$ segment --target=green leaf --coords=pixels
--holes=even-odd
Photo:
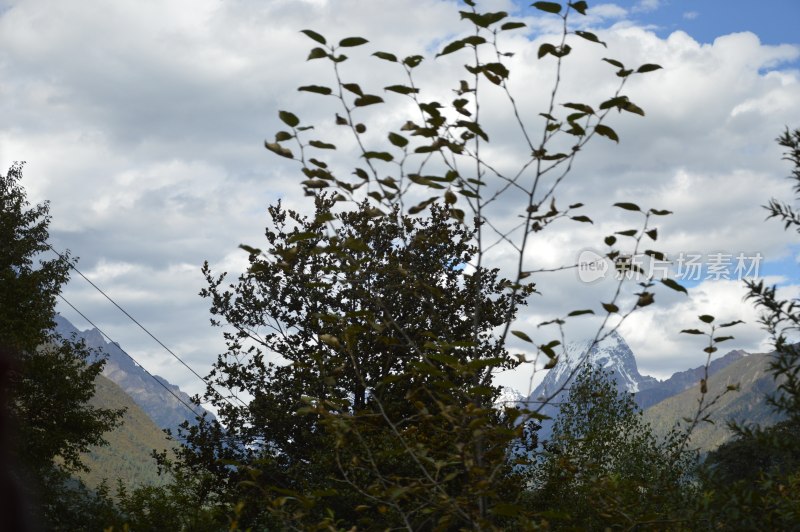
[[[588,7],[587,1],[581,0],[580,1],[567,4],[571,7],[576,11],[582,15],[586,15],[586,11]]]
[[[738,324],[745,323],[744,321],[740,320],[736,320],[734,321],[725,323],[718,326],[718,328],[725,328],[733,326]]]
[[[393,132],[390,132],[388,135],[389,141],[395,146],[402,148],[408,144],[408,140],[403,136]]]
[[[356,83],[344,83],[343,82],[342,87],[352,93],[357,95],[358,96],[363,96],[364,94],[362,90],[358,84]]]
[[[390,86],[384,87],[384,90],[390,91],[401,94],[406,95],[415,93],[419,93],[419,89],[410,87],[403,85],[392,85]]]
[[[650,256],[657,260],[662,261],[666,260],[666,256],[662,252],[653,250],[646,250],[644,255]]]
[[[593,221],[588,217],[584,215],[580,215],[578,216],[574,216],[570,219],[580,222],[588,223],[592,223],[593,225]]]
[[[350,37],[342,39],[339,43],[339,47],[352,47],[359,46],[365,44],[370,41],[361,37]]]
[[[413,55],[407,57],[403,59],[403,64],[411,68],[415,68],[417,66],[423,61],[424,57],[420,55]]]
[[[383,103],[384,101],[382,98],[376,95],[365,94],[365,95],[355,99],[353,104],[357,107],[362,107],[379,103]]]
[[[709,324],[713,322],[715,318],[713,317],[715,316],[707,315],[703,315],[699,316],[699,319],[705,323]]]
[[[704,335],[705,333],[699,330],[695,329],[684,329],[679,332],[694,335]]]
[[[512,330],[511,333],[515,336],[527,342],[532,343],[533,343],[533,340],[524,332],[516,330]]]
[[[687,289],[675,281],[671,279],[666,278],[661,280],[660,282],[673,290],[677,291],[682,292],[688,295]]]
[[[377,159],[389,162],[393,160],[393,156],[390,153],[386,152],[367,151],[363,155],[364,158],[369,159]]]
[[[307,60],[319,59],[321,58],[328,57],[328,53],[325,49],[318,47],[312,49],[307,58]]]
[[[608,58],[604,58],[601,60],[607,62],[610,64],[618,68],[623,69],[624,69],[624,65],[619,61],[614,59]]]
[[[601,44],[605,47],[607,47],[606,43],[600,40],[594,33],[586,31],[576,30],[575,34],[589,41],[596,43]]]
[[[444,56],[459,50],[465,47],[466,43],[462,40],[456,40],[446,45],[441,52],[438,53],[436,57]]]
[[[325,95],[330,95],[333,91],[328,87],[316,85],[309,85],[307,86],[302,86],[298,88],[298,91],[302,91],[320,94]]]
[[[279,118],[287,125],[291,127],[295,127],[299,124],[299,120],[297,116],[290,112],[286,111],[279,111]]]
[[[284,147],[277,143],[265,142],[265,148],[279,155],[290,159],[294,159],[293,153],[289,149]]]
[[[532,6],[542,11],[555,14],[559,14],[562,8],[560,4],[553,2],[539,1],[532,4]]]
[[[397,57],[393,54],[385,52],[377,51],[379,52],[374,52],[372,55],[384,60],[392,62],[396,62],[398,61]]]
[[[276,142],[279,142],[289,140],[295,136],[286,131],[280,131],[276,133],[275,138]]]
[[[666,210],[650,209],[650,213],[657,216],[662,216],[672,214],[672,211]]]
[[[618,143],[619,143],[619,138],[615,131],[611,128],[605,125],[601,124],[597,124],[595,127],[595,132],[599,135],[610,139]]]
[[[732,336],[722,336],[724,337],[719,337],[714,339],[714,342],[718,343],[721,342],[733,339],[735,338]]]
[[[310,38],[319,43],[326,46],[326,40],[323,36],[316,32],[312,30],[305,29],[300,31]]]
[[[620,108],[631,113],[640,115],[641,116],[645,116],[645,112],[638,106],[631,102],[627,102],[625,105],[620,106]]]
[[[638,68],[636,72],[639,73],[645,73],[654,71],[663,68],[659,65],[655,64],[644,64]]]
[[[309,145],[319,149],[336,149],[335,145],[317,140],[311,140],[310,142],[309,140]]]
[[[501,30],[511,30],[523,27],[526,27],[526,24],[522,22],[507,22],[501,25]]]
[[[625,202],[621,202],[619,203],[615,203],[614,206],[626,210],[633,211],[637,211],[641,212],[641,210],[639,206],[633,203]]]
[[[602,303],[602,307],[609,313],[615,313],[619,311],[619,308],[613,303]]]
[[[566,317],[570,317],[588,314],[594,314],[594,311],[590,309],[583,309],[585,310],[580,310],[572,311],[566,315],[568,316]]]
[[[562,104],[562,106],[567,108],[576,110],[585,115],[588,114],[594,115],[594,111],[592,107],[588,105],[581,103],[573,103],[571,102],[569,103]]]
[[[556,55],[556,48],[553,44],[547,43],[543,43],[539,48],[536,56],[540,59],[544,57],[545,55],[549,54]]]
[[[243,250],[247,251],[249,254],[254,255],[259,255],[263,252],[262,251],[261,249],[252,247],[248,245],[242,244],[241,243],[238,247]]]
[[[329,187],[329,183],[323,180],[315,179],[306,180],[301,182],[304,187],[311,189],[319,189]]]
[[[481,14],[470,12],[460,11],[461,18],[464,19],[464,18],[468,19],[476,25],[485,28],[507,17],[508,13],[503,11],[497,12],[489,12]]]

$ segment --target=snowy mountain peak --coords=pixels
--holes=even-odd
[[[542,382],[531,395],[531,399],[538,400],[556,392],[570,376],[576,375],[578,366],[585,363],[601,368],[609,372],[612,378],[616,380],[618,389],[634,393],[658,383],[655,378],[642,376],[638,371],[634,355],[630,348],[620,334],[613,331],[595,343],[594,339],[577,342],[572,342],[565,345],[563,352],[559,353],[558,363],[548,373]]]

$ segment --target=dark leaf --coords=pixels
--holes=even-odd
[[[542,11],[550,13],[557,14],[561,11],[562,7],[560,4],[553,2],[539,1],[532,4],[532,6]]]
[[[325,49],[318,47],[312,49],[307,58],[307,60],[319,59],[320,58],[328,57],[328,53]]]
[[[623,202],[618,202],[620,203],[615,203],[614,206],[617,207],[621,208],[625,210],[634,211],[638,211],[640,212],[641,210],[638,205],[634,204],[635,203]]]
[[[683,333],[695,335],[702,335],[706,334],[699,330],[695,329],[685,329],[680,332]]]
[[[673,290],[677,291],[682,292],[688,295],[687,289],[675,281],[671,279],[666,278],[661,280],[660,282]]]
[[[326,43],[326,40],[323,36],[318,33],[311,30],[305,29],[307,30],[301,30],[301,33],[303,33],[310,38],[319,43],[323,45],[327,44]]]
[[[393,156],[390,153],[386,152],[367,151],[363,155],[364,158],[369,159],[377,159],[382,160],[388,162],[393,160]]]
[[[659,65],[655,64],[644,64],[637,69],[637,73],[645,73],[654,71],[663,68]]]
[[[291,127],[295,127],[299,124],[299,120],[297,116],[290,112],[286,111],[279,111],[279,118],[287,125]]]
[[[354,106],[361,107],[371,105],[379,103],[383,103],[384,101],[380,96],[367,94],[354,100]]]
[[[336,149],[335,145],[316,140],[311,140],[308,144],[316,148],[323,149]]]
[[[395,146],[402,148],[408,144],[408,140],[403,136],[393,132],[390,132],[388,135],[389,141]]]
[[[579,0],[581,1],[567,4],[575,10],[582,15],[586,15],[586,10],[588,9],[588,5],[586,1],[582,0]]]
[[[527,342],[532,343],[533,343],[533,340],[524,332],[516,330],[512,330],[511,333],[515,336]]]
[[[284,147],[277,143],[265,142],[265,147],[270,151],[284,157],[292,159],[294,158],[293,153],[289,149]]]
[[[699,319],[705,323],[709,324],[713,322],[715,318],[713,317],[715,316],[707,315],[703,315],[699,316]]]
[[[303,91],[315,93],[325,95],[330,95],[333,91],[328,87],[316,85],[309,85],[307,86],[302,86],[298,88],[298,91]]]
[[[353,47],[365,44],[370,41],[361,37],[349,37],[341,40],[339,43],[339,47]]]
[[[385,52],[377,51],[379,52],[374,52],[372,55],[384,60],[392,62],[398,62],[397,57],[393,54]]]
[[[590,223],[594,222],[588,217],[584,215],[579,215],[581,216],[575,216],[571,217],[571,219],[577,221],[586,223],[586,222]]]
[[[587,31],[575,30],[575,34],[585,39],[595,43],[601,44],[605,47],[607,47],[606,43],[602,41],[593,33]]]
[[[597,124],[595,127],[595,131],[598,135],[606,137],[618,143],[619,142],[619,138],[615,131],[611,128],[605,125],[601,124]]]
[[[526,25],[526,24],[522,22],[507,22],[501,25],[501,30],[511,30],[523,27],[527,26]]]
[[[393,85],[385,87],[384,86],[384,90],[390,91],[405,95],[411,94],[419,92],[419,89],[410,87],[403,85]]]
[[[615,313],[619,311],[619,308],[613,303],[602,303],[602,307],[609,313]]]
[[[566,315],[569,317],[582,315],[589,314],[594,314],[594,311],[589,309],[583,309],[585,310],[580,310],[572,311]]]

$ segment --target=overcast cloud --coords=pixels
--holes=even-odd
[[[313,43],[298,31],[309,27],[337,39],[358,34],[371,40],[344,65],[348,77],[375,88],[403,80],[369,53],[376,50],[430,55],[468,28],[459,22],[456,2],[429,0],[383,2],[344,0],[70,2],[27,0],[0,5],[0,165],[6,170],[13,160],[27,160],[24,183],[32,201],[52,201],[52,243],[81,257],[80,269],[203,375],[223,348],[220,330],[209,327],[207,305],[196,293],[204,286],[199,266],[207,259],[217,271],[238,271],[246,258],[238,243],[259,244],[266,220],[266,206],[279,199],[306,210],[297,167],[263,150],[263,141],[280,129],[276,110],[289,108],[324,134],[335,135],[331,100],[296,92],[297,85],[331,83],[325,63],[304,61]],[[610,3],[598,6],[584,22],[608,44],[608,49],[580,40],[565,65],[563,101],[600,102],[612,93],[618,80],[601,57],[613,57],[631,66],[658,62],[664,69],[632,79],[625,91],[648,116],[614,115],[611,122],[622,140],[619,145],[599,137],[589,144],[558,196],[559,205],[582,201],[594,224],[561,223],[545,234],[531,256],[544,268],[574,262],[581,249],[602,249],[603,236],[640,223],[632,214],[609,208],[617,200],[675,211],[658,222],[659,249],[671,253],[760,253],[787,294],[798,293],[792,235],[765,221],[762,206],[772,197],[792,198],[787,166],[774,139],[787,126],[800,128],[800,49],[796,43],[764,45],[755,33],[735,33],[702,44],[681,30],[660,37],[657,28],[628,20],[633,13],[657,12],[663,1],[642,1],[629,9]],[[638,357],[641,371],[661,377],[703,362],[700,343],[677,334],[703,312],[743,321],[729,347],[756,351],[767,347],[754,310],[742,302],[741,282],[704,280],[690,284],[690,296],[659,290],[656,304],[631,317],[620,329]],[[160,374],[192,393],[201,391],[201,384],[76,275],[64,295],[154,373]],[[511,35],[503,45],[514,50],[511,82],[525,116],[537,117],[551,85],[553,62],[536,60],[538,44],[547,40],[553,22],[526,14],[530,32]],[[555,332],[535,325],[579,307],[596,309],[614,293],[612,280],[585,286],[572,269],[539,280],[544,296],[535,298],[522,320],[538,340],[548,340]],[[483,112],[492,143],[484,154],[500,167],[512,167],[525,156],[500,95],[489,98]],[[463,70],[456,55],[427,60],[418,74],[424,98],[446,97]],[[406,121],[400,98],[367,122],[377,138]],[[577,337],[591,333],[594,322],[585,319],[569,330]],[[513,224],[512,200],[503,200],[495,211]],[[79,329],[89,326],[69,308],[59,308]],[[511,2],[493,1],[485,9],[515,9]],[[350,169],[345,153],[333,162]],[[493,256],[502,267],[507,257],[500,250]]]

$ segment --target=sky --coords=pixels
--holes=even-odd
[[[433,59],[434,52],[469,29],[457,15],[463,4],[441,0],[272,0],[114,1],[0,0],[0,168],[25,160],[24,183],[32,202],[51,201],[51,243],[80,257],[79,269],[202,375],[224,349],[221,330],[209,326],[208,302],[197,295],[205,284],[200,269],[206,259],[215,272],[240,272],[247,259],[239,244],[261,245],[268,205],[278,201],[307,212],[297,166],[266,151],[262,143],[280,129],[278,109],[292,110],[323,135],[335,135],[331,101],[295,91],[301,85],[330,83],[330,74],[321,61],[305,61],[313,42],[299,32],[309,27],[334,39],[357,35],[370,39],[343,67],[347,75],[375,88],[399,82],[396,71],[384,70],[369,53],[378,50],[427,55],[418,77],[423,97],[445,96],[463,71],[459,54]],[[774,140],[786,127],[800,127],[800,3],[790,0],[757,3],[734,0],[623,0],[590,5],[580,27],[596,33],[608,49],[573,37],[574,49],[566,62],[560,101],[602,102],[617,81],[604,56],[632,65],[657,62],[664,69],[631,79],[625,93],[647,113],[644,118],[627,114],[610,117],[621,143],[598,138],[587,145],[559,192],[559,203],[582,201],[594,224],[557,224],[539,237],[529,259],[543,269],[574,262],[581,251],[600,252],[605,234],[635,226],[639,219],[610,205],[625,200],[675,213],[657,221],[659,249],[687,263],[698,255],[704,269],[682,271],[689,295],[659,289],[655,304],[635,313],[619,327],[645,373],[661,378],[705,362],[699,339],[678,332],[696,326],[699,313],[744,320],[727,346],[758,352],[769,348],[755,310],[745,302],[742,280],[713,274],[713,257],[731,273],[737,257],[789,297],[800,293],[797,271],[798,242],[776,222],[766,222],[763,206],[772,197],[791,200],[790,168]],[[553,18],[510,0],[478,2],[487,11],[505,10],[528,25],[502,42],[514,51],[511,81],[526,119],[535,124],[553,75],[552,62],[535,59],[538,45],[552,38]],[[204,385],[76,274],[63,295],[150,370],[194,394]],[[515,327],[528,331],[539,344],[553,339],[556,331],[537,324],[579,308],[600,309],[599,302],[609,301],[616,285],[610,276],[587,284],[572,270],[536,279],[542,295],[533,299]],[[493,141],[484,153],[505,168],[525,158],[502,98],[490,92],[483,112]],[[379,114],[369,115],[371,132],[403,125],[408,107],[393,99]],[[594,335],[596,319],[570,321],[568,339]],[[501,374],[498,382],[525,390],[530,380],[529,371]],[[493,213],[502,225],[514,222],[512,204],[503,201]],[[90,326],[62,302],[57,309],[81,330]],[[509,266],[510,256],[499,248],[490,258],[501,268]],[[348,166],[346,149],[335,161],[336,168]]]

